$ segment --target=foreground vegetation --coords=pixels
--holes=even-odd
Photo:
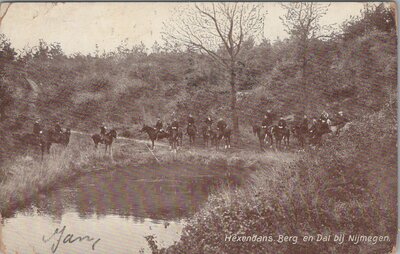
[[[154,253],[365,253],[389,253],[396,244],[397,178],[396,166],[397,156],[396,135],[398,126],[394,123],[388,125],[385,120],[391,117],[389,111],[381,111],[353,123],[347,132],[337,138],[326,140],[326,144],[322,149],[302,154],[293,160],[280,163],[271,167],[258,167],[257,171],[252,173],[248,183],[236,189],[226,188],[210,196],[208,202],[188,223],[179,242],[166,249],[158,249],[156,236],[146,237]],[[302,242],[302,236],[317,236],[317,234],[332,235],[346,234],[346,239],[342,245],[333,241],[325,242]],[[389,236],[391,242],[365,243],[355,244],[347,240],[348,235]],[[234,236],[274,236],[275,242],[227,241],[225,237]],[[299,236],[298,243],[277,243],[278,235]]]

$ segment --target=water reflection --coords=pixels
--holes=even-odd
[[[224,179],[211,177],[196,177],[184,179],[154,179],[150,180],[138,179],[128,170],[116,170],[93,175],[86,175],[65,186],[61,186],[50,193],[36,197],[30,206],[19,211],[10,218],[4,219],[3,224],[4,241],[9,253],[50,253],[51,243],[43,243],[41,239],[44,234],[50,236],[56,228],[65,225],[73,234],[89,235],[102,239],[94,253],[136,253],[142,248],[147,252],[149,250],[143,236],[154,234],[159,242],[167,246],[179,239],[183,225],[183,219],[193,214],[206,200],[211,188],[219,184]],[[69,247],[65,246],[60,248],[56,253],[86,253],[89,247],[82,243]],[[76,250],[72,248],[84,248]]]
[[[108,214],[115,214],[124,217],[134,216],[137,217],[159,219],[177,219],[189,216],[197,210],[199,205],[203,203],[207,198],[210,187],[222,180],[217,178],[206,177],[178,180],[159,179],[157,180],[140,180],[136,179],[125,172],[114,172],[82,177],[69,186],[55,190],[45,197],[34,201],[34,207],[38,208],[38,213],[49,214],[56,218],[60,218],[64,212],[73,210],[79,213],[80,218],[84,219],[94,214],[100,218]]]

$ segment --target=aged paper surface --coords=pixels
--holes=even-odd
[[[259,2],[236,3],[150,2],[54,3],[1,3],[0,11],[0,253],[246,253],[392,253],[396,252],[397,216],[397,7],[394,3],[334,2],[330,3],[300,2],[293,3]]]

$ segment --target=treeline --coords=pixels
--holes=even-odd
[[[26,48],[17,54],[9,40],[2,34],[0,40],[0,105],[3,130],[18,131],[29,129],[33,120],[39,117],[46,125],[58,121],[71,128],[86,129],[96,128],[102,123],[118,128],[127,127],[144,122],[153,123],[157,116],[169,120],[171,112],[175,111],[182,121],[190,111],[198,119],[210,114],[215,117],[229,117],[229,87],[226,72],[209,58],[188,48],[183,51],[181,46],[155,43],[149,51],[143,44],[129,48],[125,40],[112,52],[101,52],[97,49],[94,53],[86,55],[76,54],[69,56],[65,55],[59,43],[47,43],[41,40],[37,47]],[[313,116],[324,110],[331,112],[342,110],[352,118],[379,110],[382,106],[393,103],[396,99],[397,65],[397,41],[394,9],[381,4],[376,6],[366,6],[359,17],[354,17],[341,25],[341,31],[328,37],[314,39],[308,42],[305,54],[298,54],[302,46],[295,36],[272,43],[267,40],[257,43],[251,38],[244,43],[237,65],[238,105],[239,119],[243,127],[258,120],[268,108],[279,114],[304,113]]]

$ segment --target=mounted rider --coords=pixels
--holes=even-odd
[[[56,122],[55,127],[54,125],[54,130],[56,134],[61,134],[62,132],[62,130],[59,122]]]
[[[176,118],[174,118],[171,124],[171,129],[174,130],[178,130],[179,128],[179,123]]]
[[[192,115],[193,114],[189,114],[188,118],[187,122],[188,120],[187,132],[189,128],[189,126],[193,126],[196,132],[197,132],[197,129],[195,125],[195,121]]]
[[[329,118],[329,114],[325,111],[324,110],[321,114],[320,119],[319,120],[323,123],[327,122],[328,118]]]
[[[100,126],[100,134],[101,140],[105,140],[104,139],[106,135],[107,128],[104,123]]]
[[[274,115],[270,109],[268,109],[265,115],[271,120],[271,124],[272,126],[272,122],[274,119]]]
[[[321,131],[324,133],[328,133],[329,131],[329,126],[328,122],[329,118],[329,114],[325,111],[324,110],[321,114],[319,121],[321,125],[320,128],[321,126]]]
[[[287,124],[283,117],[284,116],[281,116],[278,122],[278,128],[281,129],[286,129]]]
[[[311,128],[310,126],[309,132],[310,132],[312,136],[316,133],[317,129],[318,122],[316,118],[313,118]]]
[[[349,121],[344,115],[343,111],[339,111],[335,117],[335,121],[336,123],[337,129],[335,134],[338,135],[339,135],[339,134],[341,130]]]
[[[261,128],[266,129],[270,126],[271,126],[273,121],[272,120],[271,114],[267,112],[264,116],[264,120],[263,118],[261,125]]]
[[[42,132],[42,128],[40,124],[40,120],[38,118],[33,125],[33,134],[37,136],[41,134]]]
[[[211,127],[213,123],[213,121],[210,115],[205,119],[205,123],[207,127],[208,131],[212,130],[211,129]]]
[[[304,115],[302,121],[301,121],[299,126],[301,131],[301,132],[306,133],[307,133],[309,129],[308,128],[308,119],[307,115]]]
[[[163,122],[162,122],[160,117],[159,116],[155,125],[155,128],[157,132],[156,133],[156,140],[158,140],[158,134],[163,131]]]
[[[217,129],[221,131],[224,131],[226,129],[227,125],[225,121],[224,122],[223,118],[220,118],[217,123]]]

